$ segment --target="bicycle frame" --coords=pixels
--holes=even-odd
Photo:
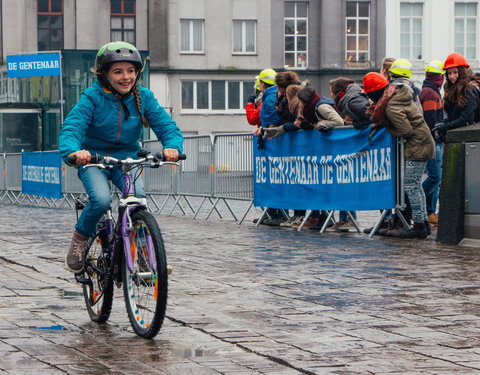
[[[147,209],[147,205],[146,198],[140,198],[136,197],[136,193],[130,165],[124,165],[122,168],[123,172],[124,170],[122,195],[119,201],[119,223],[121,223],[121,234],[123,241],[124,254],[127,266],[130,272],[134,273],[133,259],[131,249],[129,237],[130,231],[132,224],[130,216],[130,213],[140,208],[143,209]],[[146,235],[148,245],[147,247],[149,254],[150,267],[156,272],[157,270],[156,264],[152,264],[154,258],[152,253],[153,243],[150,235]]]

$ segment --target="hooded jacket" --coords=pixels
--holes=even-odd
[[[348,115],[352,120],[352,125],[357,129],[361,129],[366,127],[371,124],[371,120],[365,111],[370,107],[370,102],[367,96],[362,92],[362,88],[357,84],[354,83],[347,86],[341,97],[337,99],[337,103],[338,110],[344,117]]]
[[[404,152],[406,160],[425,161],[433,159],[435,152],[434,141],[429,128],[413,100],[413,96],[410,88],[404,85],[398,85],[391,97],[386,106],[385,113],[388,121],[386,126],[388,130],[393,136],[404,137],[406,141]]]
[[[140,140],[143,129],[143,125],[137,108],[135,95],[129,95],[122,101],[129,111],[125,111],[120,101],[114,94],[102,87],[97,79],[93,85],[83,92],[78,102],[70,112],[62,125],[59,138],[59,150],[62,158],[66,162],[69,155],[74,152],[83,149],[87,150],[92,154],[108,155],[117,158],[123,159],[129,156],[136,157],[137,152],[141,149]],[[142,112],[156,136],[165,148],[172,148],[182,152],[183,148],[183,136],[175,122],[159,104],[154,96],[153,92],[138,85]]]

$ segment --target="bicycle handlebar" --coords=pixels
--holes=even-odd
[[[121,165],[132,165],[141,164],[147,161],[152,161],[152,167],[158,167],[164,164],[177,164],[179,163],[165,161],[164,153],[158,152],[153,155],[149,151],[141,150],[137,154],[141,159],[135,159],[129,158],[122,160],[109,156],[104,156],[97,154],[91,155],[89,166],[96,166],[104,169],[106,165],[110,166]],[[69,164],[76,165],[76,159],[75,155],[69,155],[67,160]],[[186,160],[186,154],[178,154],[178,160]]]

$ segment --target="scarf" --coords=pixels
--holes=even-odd
[[[382,96],[378,101],[379,102],[374,103],[367,109],[366,114],[371,117],[377,128],[382,128],[388,126],[388,120],[386,116],[386,107],[392,96],[396,90],[397,86],[393,85],[389,85],[385,90]]]

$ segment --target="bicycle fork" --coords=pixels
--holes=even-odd
[[[130,217],[130,212],[138,208],[138,206],[126,206],[122,216],[122,235],[126,260],[128,269],[131,274],[135,273],[134,260],[135,255],[139,250],[136,244],[133,252],[132,249],[130,235],[132,232],[132,226],[133,224]],[[134,241],[140,242],[142,250],[146,247],[148,256],[149,266],[155,275],[157,271],[157,268],[154,251],[154,246],[151,235],[143,229],[137,233],[137,236],[141,235],[144,238],[132,239]]]

